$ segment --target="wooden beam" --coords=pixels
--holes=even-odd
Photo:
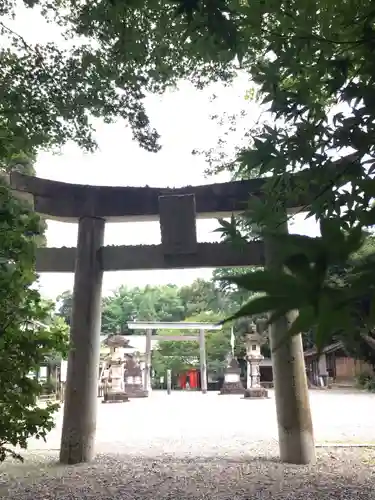
[[[104,246],[100,251],[101,266],[104,271],[136,270],[145,270],[197,268],[226,267],[264,266],[264,259],[263,242],[250,242],[246,247],[238,248],[229,243],[198,243],[196,253],[187,255],[172,255],[166,256],[161,245],[127,246]],[[71,273],[75,271],[76,248],[61,247],[63,248],[41,248],[37,249],[36,268],[37,272]]]
[[[243,212],[247,208],[249,199],[253,197],[262,198],[265,179],[255,179],[177,188],[167,188],[108,186],[96,186],[66,183],[24,175],[18,172],[11,172],[10,177],[10,184],[13,190],[33,194],[35,211],[48,218],[68,222],[77,222],[81,217],[88,216],[102,218],[110,222],[145,221],[159,221],[159,197],[167,195],[195,195],[197,218],[215,218],[229,216],[233,213]],[[311,200],[320,195],[322,189],[320,175],[313,184],[310,178],[309,171],[305,170],[292,175],[285,181],[288,185],[288,193],[300,193],[301,189],[297,187],[304,183],[309,182],[305,193],[294,199],[288,197],[286,209],[291,212],[303,207],[306,211]],[[343,185],[349,180],[345,175],[348,165],[359,162],[356,154],[350,154],[334,163],[328,170],[335,179],[340,171],[344,174],[336,181]]]
[[[233,213],[239,213],[246,210],[250,196],[262,197],[263,179],[256,179],[213,184],[200,186],[188,186],[180,188],[123,187],[80,185],[48,180],[13,172],[10,178],[11,187],[17,191],[31,193],[34,197],[34,205],[36,211],[47,218],[67,222],[78,222],[79,218],[85,216],[104,218],[109,222],[146,221],[159,221],[159,197],[167,195],[195,195],[197,218],[215,218],[229,216]],[[303,200],[297,200],[290,205],[297,208],[305,204]]]

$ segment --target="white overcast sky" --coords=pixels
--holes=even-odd
[[[204,91],[197,91],[189,83],[182,83],[178,91],[169,92],[163,96],[151,96],[145,103],[152,123],[161,135],[162,150],[156,154],[144,151],[132,139],[124,121],[109,125],[96,121],[96,138],[99,145],[99,150],[92,154],[85,153],[73,144],[66,145],[58,155],[47,152],[41,153],[38,158],[36,168],[38,176],[59,181],[97,185],[140,186],[178,186],[210,183],[216,180],[228,180],[224,175],[220,178],[205,178],[204,171],[207,166],[202,156],[192,156],[193,148],[204,149],[214,147],[222,129],[210,118],[210,114],[225,111],[231,113],[249,106],[250,120],[256,120],[260,112],[258,106],[243,99],[246,91],[251,85],[244,76],[228,89],[218,85]],[[104,275],[104,295],[122,284],[137,285],[175,283],[179,285],[189,283],[198,277],[209,278],[213,270],[196,269],[192,270],[109,272]],[[161,242],[158,223],[106,224],[105,245],[119,245],[153,244]],[[56,39],[56,27],[46,24],[37,14],[20,8],[12,27],[30,41],[43,42]],[[77,225],[49,221],[47,233],[48,246],[76,246]],[[43,274],[40,278],[41,291],[44,295],[54,298],[64,290],[73,288],[73,274]],[[298,215],[290,230],[301,234],[316,235],[319,231],[313,219],[305,220],[303,215]],[[197,221],[198,241],[214,241],[218,238],[212,231],[218,226],[215,220]],[[238,137],[232,136],[228,147],[231,152],[237,139],[242,136],[240,131]],[[209,102],[213,91],[219,97],[213,102]]]

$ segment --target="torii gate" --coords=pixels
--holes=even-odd
[[[36,272],[75,272],[70,338],[73,347],[69,353],[60,456],[60,462],[71,464],[90,461],[94,458],[97,406],[97,377],[99,362],[101,319],[101,295],[103,272],[119,270],[262,266],[280,269],[279,252],[267,242],[256,241],[238,249],[229,243],[198,243],[196,233],[196,218],[212,218],[225,217],[245,212],[250,196],[261,198],[265,196],[263,191],[264,179],[257,179],[179,188],[164,188],[79,185],[42,179],[13,172],[7,179],[16,196],[29,199],[35,210],[45,218],[78,224],[77,248],[39,248],[36,257]],[[280,349],[272,355],[281,460],[293,463],[309,463],[315,460],[314,443],[301,335],[285,341]],[[105,222],[160,221],[161,245],[117,246],[104,246]],[[292,201],[285,208],[292,212],[301,207],[308,208],[310,200],[320,192],[321,186],[310,184],[308,193]],[[280,320],[271,326],[271,343],[279,344],[287,330],[288,321]],[[299,184],[302,172],[289,180],[289,192],[293,192],[293,183]],[[279,229],[287,232],[287,222],[283,220]]]
[[[201,390],[203,394],[207,394],[207,367],[206,360],[205,337],[205,331],[221,330],[222,326],[217,324],[208,323],[186,322],[152,322],[135,321],[126,323],[130,330],[146,330],[146,337],[145,356],[146,358],[145,369],[144,390],[149,393],[151,389],[151,345],[152,339],[160,341],[195,341],[199,342],[200,360],[201,384]],[[174,336],[164,335],[152,335],[152,330],[173,330],[192,330],[199,331],[199,335]]]

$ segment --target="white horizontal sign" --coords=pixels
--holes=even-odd
[[[129,329],[134,330],[139,329],[143,330],[152,329],[161,329],[168,330],[172,329],[181,330],[221,330],[223,325],[211,323],[183,322],[151,322],[135,321],[133,322],[128,322],[127,325]]]
[[[182,336],[174,335],[153,335],[152,338],[153,339],[160,341],[199,341],[199,336],[189,335]]]

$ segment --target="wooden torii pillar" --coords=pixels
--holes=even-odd
[[[103,246],[105,221],[99,218],[84,217],[79,222],[77,250],[70,335],[72,347],[69,352],[60,453],[60,459],[62,463],[72,464],[91,461],[94,456],[94,451],[96,428],[98,378],[100,355],[101,307],[101,299],[103,272],[99,258],[99,250]]]

